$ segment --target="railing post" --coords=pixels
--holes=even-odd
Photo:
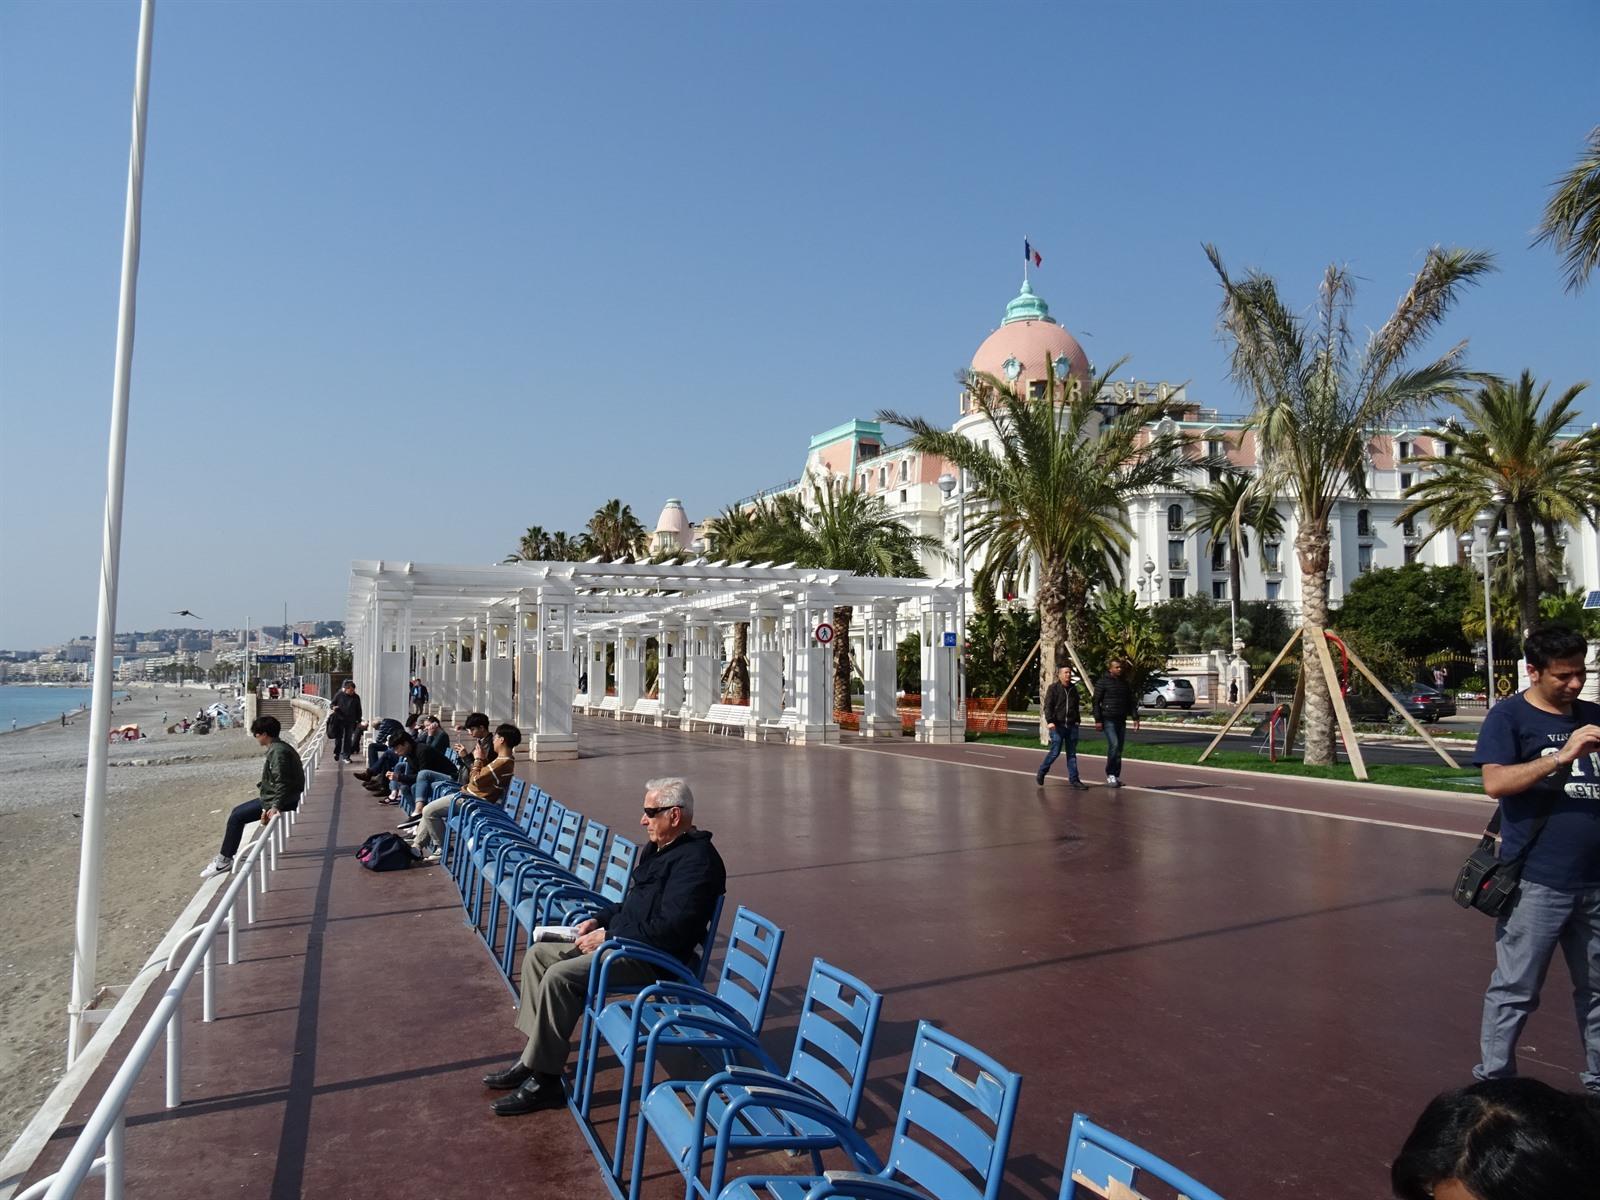
[[[227,946],[227,961],[229,965],[237,965],[237,900],[235,899],[229,906],[227,918],[228,941]]]
[[[105,1181],[104,1194],[107,1200],[124,1200],[124,1164],[125,1114],[119,1113],[104,1141]]]
[[[268,863],[264,854],[258,854],[256,865],[259,869],[257,881],[261,894],[265,895],[268,890]]]
[[[275,818],[269,827],[267,852],[262,858],[271,860],[267,870],[276,870],[279,838],[277,826],[282,819],[281,815]],[[263,879],[265,880],[267,871],[263,871]]]
[[[202,968],[203,1002],[203,1022],[209,1023],[214,1020],[215,999],[214,968],[214,942],[207,945]]]
[[[170,1109],[179,1107],[181,1103],[182,1014],[180,1005],[172,1013],[167,1022],[165,1099],[166,1107]]]
[[[255,907],[254,874],[253,869],[247,875],[244,890],[246,901],[246,923],[254,925],[255,919]]]

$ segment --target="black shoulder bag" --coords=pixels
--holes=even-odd
[[[1549,813],[1541,815],[1531,828],[1527,842],[1514,858],[1502,862],[1496,856],[1496,840],[1501,827],[1502,814],[1498,805],[1480,842],[1461,868],[1451,896],[1460,907],[1478,910],[1496,920],[1507,916],[1515,904],[1524,863],[1549,819]]]

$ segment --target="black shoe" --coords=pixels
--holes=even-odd
[[[364,782],[370,781],[372,777],[370,773],[366,771],[356,771],[353,777]]]
[[[1088,785],[1079,779],[1073,779],[1069,781],[1072,788],[1079,790],[1088,790]]]
[[[535,1074],[533,1070],[519,1062],[498,1072],[486,1074],[483,1078],[483,1084],[487,1087],[499,1090],[509,1090],[518,1088]]]
[[[1045,774],[1044,772],[1037,773],[1035,778],[1037,786],[1043,786],[1045,782]]]
[[[498,1116],[512,1116],[565,1107],[566,1103],[559,1078],[554,1076],[535,1076],[516,1090],[491,1104],[492,1111]]]

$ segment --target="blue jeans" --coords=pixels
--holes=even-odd
[[[1126,716],[1103,718],[1102,729],[1107,747],[1105,767],[1106,776],[1120,776],[1121,772],[1123,748],[1126,738]]]
[[[1068,776],[1070,781],[1075,782],[1079,780],[1077,749],[1079,738],[1079,728],[1074,725],[1063,728],[1058,725],[1051,725],[1049,731],[1049,749],[1037,773],[1037,778],[1041,783],[1056,759],[1064,750],[1066,755]]]
[[[382,743],[374,741],[367,744],[367,769],[369,773],[377,775],[393,769],[394,762],[398,757],[394,752]]]
[[[1559,946],[1571,975],[1578,1026],[1586,1051],[1586,1068],[1580,1076],[1586,1089],[1600,1094],[1600,888],[1569,893],[1524,880],[1512,912],[1495,925],[1496,966],[1485,996],[1480,1040],[1482,1060],[1472,1073],[1479,1079],[1516,1076],[1516,1045],[1528,1017],[1538,1008],[1548,968]]]

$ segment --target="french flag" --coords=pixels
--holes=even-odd
[[[308,646],[309,642],[306,636],[297,631],[292,633],[292,646]]]
[[[1042,266],[1042,256],[1031,245],[1029,241],[1025,238],[1025,264],[1030,262],[1034,267],[1038,267]]]

